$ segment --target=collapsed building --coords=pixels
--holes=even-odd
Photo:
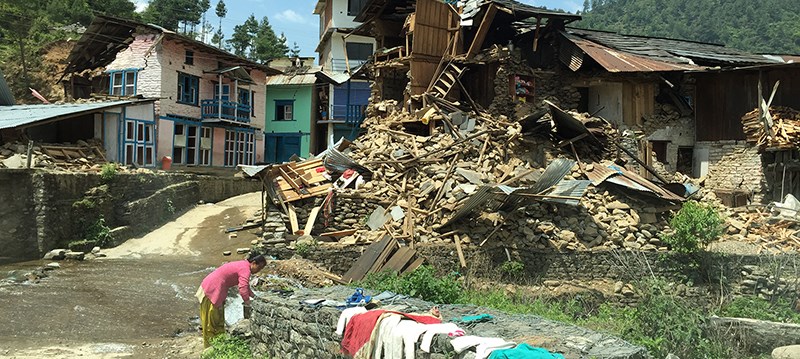
[[[266,241],[272,244],[306,238],[343,243],[373,243],[365,263],[356,263],[345,279],[355,279],[384,267],[405,272],[419,263],[412,248],[419,243],[454,243],[465,266],[460,246],[489,246],[515,250],[666,250],[661,236],[669,231],[668,217],[687,199],[694,198],[731,206],[781,199],[767,192],[765,156],[746,141],[742,117],[770,96],[769,105],[795,107],[797,87],[790,84],[800,74],[792,62],[780,57],[751,54],[719,45],[680,40],[627,35],[568,27],[580,16],[533,7],[510,0],[450,2],[430,0],[370,0],[354,17],[361,24],[351,34],[374,37],[378,49],[366,65],[372,92],[361,134],[352,143],[345,141],[310,160],[248,169],[249,175],[261,175],[270,198],[285,215],[291,237]],[[740,240],[765,241],[747,223],[727,232]],[[777,87],[772,96],[763,95],[757,84],[771,85],[780,80],[791,85]]]

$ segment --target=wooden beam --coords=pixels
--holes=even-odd
[[[492,23],[495,15],[497,11],[497,7],[493,4],[490,4],[483,18],[473,41],[466,55],[467,58],[470,58],[475,55],[476,52],[479,51],[484,42]]]
[[[294,206],[290,203],[288,205],[288,213],[290,224],[291,230],[291,234],[295,234],[299,230],[299,226],[296,213]]]
[[[456,234],[454,237],[455,238],[455,242],[457,253],[459,258],[460,264],[462,268],[466,268],[467,266],[465,258],[462,250],[461,243],[459,235]]]

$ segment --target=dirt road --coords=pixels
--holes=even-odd
[[[221,263],[242,258],[235,254],[236,248],[247,247],[256,235],[241,231],[236,239],[223,233],[224,228],[242,224],[260,208],[260,192],[235,197],[219,203],[200,205],[160,228],[140,238],[130,240],[119,247],[103,250],[109,257],[83,262],[61,262],[61,267],[37,284],[25,285],[8,285],[0,287],[0,344],[0,358],[71,358],[79,356],[85,358],[197,358],[202,350],[202,341],[197,330],[198,305],[193,295],[203,277]],[[0,267],[0,273],[44,265],[46,261],[34,261]],[[222,251],[233,251],[234,255],[224,258]]]

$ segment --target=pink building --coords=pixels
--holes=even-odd
[[[266,66],[237,56],[205,43],[153,25],[101,15],[96,17],[70,54],[65,74],[71,75],[66,86],[68,93],[76,98],[102,94],[113,98],[140,97],[156,99],[152,121],[121,115],[119,121],[120,132],[103,141],[117,145],[120,163],[155,167],[165,155],[171,157],[174,166],[234,167],[241,164],[248,165],[263,161],[264,156],[265,98],[266,77],[279,72]]]

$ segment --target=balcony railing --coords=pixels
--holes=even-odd
[[[223,119],[246,123],[250,123],[251,106],[249,105],[231,101],[215,99],[201,100],[202,119]]]
[[[360,125],[363,120],[365,116],[364,111],[365,106],[361,105],[333,105],[333,119],[340,121],[344,120],[345,123],[352,125]]]
[[[368,60],[359,60],[351,59],[347,61],[344,59],[339,59],[335,58],[331,60],[331,71],[336,72],[344,72],[348,69],[346,65],[349,65],[351,70],[361,65]]]

